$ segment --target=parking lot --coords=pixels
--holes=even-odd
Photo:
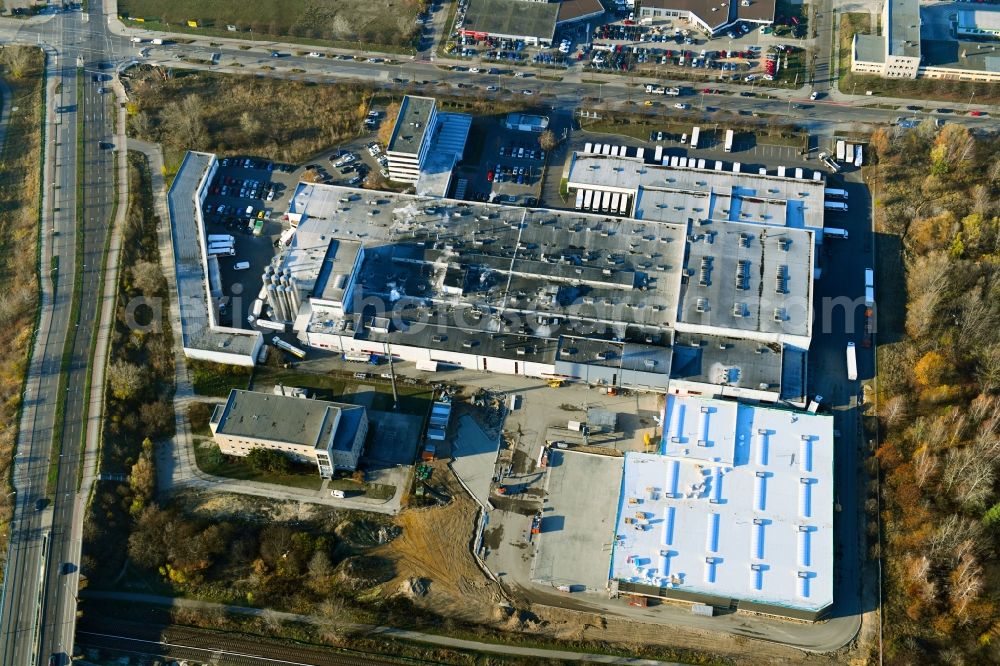
[[[519,39],[490,37],[480,39],[462,33],[466,2],[459,0],[458,12],[450,34],[449,55],[492,64],[531,64],[558,69],[578,68],[611,72],[636,72],[649,76],[669,76],[682,71],[701,75],[709,80],[752,82],[756,80],[793,80],[802,70],[802,41],[808,34],[805,12],[796,4],[788,16],[777,15],[773,27],[742,21],[711,37],[684,19],[649,18],[638,21],[633,11],[621,5],[617,11],[609,11],[593,22],[568,26],[557,31],[551,47],[532,46]]]
[[[273,179],[276,173],[295,171],[293,167],[255,158],[232,157],[221,159],[203,206],[210,251],[218,256],[225,308],[219,312],[223,324],[239,328],[248,328],[247,315],[251,305],[261,287],[260,276],[274,254],[274,241],[282,232],[282,223],[274,211],[282,211],[282,201],[287,194],[288,185]],[[232,243],[220,239],[230,236]]]
[[[490,118],[475,118],[469,144],[480,141],[478,154],[472,149],[467,154],[467,158],[460,166],[455,182],[454,196],[465,200],[494,201],[513,204],[536,205],[540,195],[540,186],[547,156],[538,143],[540,133],[507,129],[502,120]]]

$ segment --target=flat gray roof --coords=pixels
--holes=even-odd
[[[1000,12],[995,8],[987,7],[972,9],[963,9],[958,12],[958,28],[977,28],[983,30],[1000,30]]]
[[[233,437],[246,437],[312,448],[326,449],[339,416],[341,422],[338,431],[356,429],[364,408],[360,406],[233,389],[218,420],[217,432]]]
[[[635,218],[684,223],[705,218],[738,222],[753,222],[775,226],[819,229],[823,227],[825,181],[755,173],[734,173],[728,163],[723,171],[714,170],[714,160],[707,160],[705,169],[673,167],[646,163],[641,159],[630,157],[616,157],[575,152],[570,158],[567,186],[572,190],[585,189],[628,193],[636,197]]]
[[[167,194],[174,254],[174,260],[183,347],[209,352],[249,356],[253,355],[262,335],[256,331],[210,326],[208,294],[206,290],[207,278],[205,270],[203,242],[196,220],[196,198],[199,186],[215,158],[211,154],[188,151]]]
[[[768,336],[790,335],[804,337],[811,336],[812,303],[813,242],[812,231],[728,222],[713,222],[695,224],[691,229],[686,262],[687,274],[682,282],[678,321],[693,326],[706,326]]]
[[[462,30],[509,36],[528,37],[549,40],[553,38],[560,7],[559,2],[533,2],[522,0],[470,0],[466,11]]]
[[[885,63],[885,42],[884,38],[880,36],[859,34],[855,33],[855,50],[854,57],[856,61],[866,62]]]
[[[888,2],[889,24],[886,28],[887,32],[888,53],[893,56],[914,57],[921,57],[919,0],[885,0]]]
[[[318,333],[336,333],[390,342],[405,335],[406,344],[554,363],[559,336],[585,334],[589,337],[645,344],[648,337],[666,345],[675,323],[686,232],[683,225],[615,218],[569,211],[556,211],[357,190],[331,185],[312,185],[298,189],[290,206],[307,213],[296,235],[333,241],[346,238],[364,245],[364,257],[356,277],[354,309],[376,302],[397,320],[391,329],[370,322],[378,313],[374,305],[343,320],[314,302],[308,329]],[[309,273],[320,270],[316,261],[290,253],[278,258],[280,271],[289,267],[300,285],[309,285]]]
[[[965,70],[992,72],[1000,72],[1000,45],[995,42],[984,42],[941,40],[924,40],[923,45],[923,66],[947,67]]]
[[[687,333],[678,333],[675,337],[670,378],[702,383],[736,387],[779,394],[783,385],[782,370],[783,346],[776,344],[770,344],[730,337]]]
[[[559,10],[557,18],[558,23],[570,22],[593,16],[602,14],[605,10],[600,0],[562,0],[559,4]]]
[[[430,130],[430,119],[436,103],[435,98],[407,95],[403,98],[387,151],[414,154],[418,153],[425,133]]]

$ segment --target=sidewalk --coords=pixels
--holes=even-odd
[[[157,445],[157,482],[160,492],[168,493],[174,490],[186,488],[251,495],[272,499],[303,502],[393,515],[399,512],[404,488],[402,484],[397,485],[395,495],[387,500],[371,500],[363,498],[336,499],[331,496],[325,484],[318,490],[303,489],[280,485],[229,479],[206,474],[198,468],[193,450],[194,443],[187,416],[189,404],[206,399],[195,394],[187,369],[180,333],[179,305],[175,297],[171,299],[168,321],[174,336],[175,382],[174,406],[175,416],[175,436]],[[149,161],[155,213],[159,219],[158,243],[160,250],[160,263],[167,281],[168,293],[177,295],[174,263],[173,236],[170,231],[162,151],[158,145],[130,138],[127,142],[128,149],[142,152]]]

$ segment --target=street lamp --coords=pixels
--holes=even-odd
[[[976,91],[974,90],[973,90],[970,96],[969,105],[971,105],[973,101],[974,96]]]

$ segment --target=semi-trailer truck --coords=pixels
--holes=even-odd
[[[700,127],[694,127],[692,132],[690,145],[692,149],[697,149],[698,147],[700,132]]]
[[[734,130],[727,130],[726,133],[724,148],[724,151],[728,153],[732,151],[734,139]]]
[[[833,199],[847,200],[849,198],[846,190],[834,188],[826,188],[824,191],[824,195],[826,198]]]
[[[284,341],[276,334],[272,339],[272,345],[300,359],[305,358],[306,352]]]
[[[847,370],[847,376],[850,381],[855,381],[858,377],[857,369],[856,350],[854,342],[848,342],[846,348]]]
[[[848,210],[848,206],[846,202],[830,201],[825,201],[824,206],[825,210],[837,212],[845,212]]]

